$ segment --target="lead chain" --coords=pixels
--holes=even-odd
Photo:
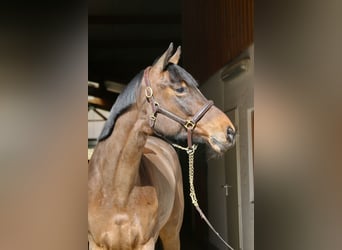
[[[199,213],[202,219],[206,222],[209,227],[217,236],[229,249],[234,250],[221,236],[215,229],[204,214],[199,206],[194,187],[193,183],[194,175],[194,155],[196,148],[197,150],[197,145],[193,144],[191,148],[188,147],[186,148],[176,144],[172,144],[174,147],[178,148],[187,152],[189,161],[189,176],[190,192],[190,196],[192,200],[192,204],[194,205],[196,209]]]
[[[192,203],[195,207],[199,207],[198,202],[196,195],[194,186],[193,182],[194,178],[194,155],[196,148],[197,150],[197,145],[195,144],[191,145],[193,146],[189,148],[189,147],[186,148],[176,144],[172,144],[173,146],[182,150],[186,151],[188,155],[189,171],[189,176],[190,194],[190,198],[191,196]]]
[[[189,147],[186,148],[176,144],[172,144],[173,146],[182,150],[186,151],[189,157],[189,175],[190,193],[191,201],[194,206],[197,207],[199,206],[198,203],[195,190],[194,183],[194,158],[195,152],[197,148],[197,145],[195,144],[192,145],[190,149]]]
[[[193,145],[192,150],[188,153],[189,157],[189,177],[190,191],[190,195],[192,202],[195,207],[199,207],[198,202],[195,191],[193,182],[194,176],[194,154],[197,147],[197,145]]]

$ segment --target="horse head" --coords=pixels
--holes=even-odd
[[[151,126],[157,134],[177,139],[188,139],[189,145],[189,139],[198,142],[205,142],[217,153],[222,153],[230,147],[234,145],[236,132],[234,126],[230,120],[221,110],[214,106],[212,101],[208,101],[198,88],[197,82],[188,72],[178,65],[181,52],[180,46],[173,55],[173,44],[171,43],[169,47],[159,59],[150,67],[145,70],[143,80],[141,87],[146,91],[142,91],[142,98],[147,99],[148,105],[148,114],[151,120]]]

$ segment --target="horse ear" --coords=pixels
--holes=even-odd
[[[171,56],[173,49],[173,43],[171,42],[168,48],[164,53],[157,61],[157,62],[153,64],[152,69],[156,71],[156,72],[160,72],[164,70],[165,67],[168,63],[169,59]]]
[[[181,50],[181,46],[178,46],[177,50],[176,51],[172,57],[170,58],[169,62],[173,63],[174,64],[178,64],[179,58],[180,60]]]

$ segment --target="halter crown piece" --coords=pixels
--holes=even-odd
[[[186,120],[167,110],[160,106],[158,102],[154,100],[153,91],[149,79],[148,75],[151,67],[149,67],[144,70],[144,79],[146,87],[145,90],[145,95],[147,100],[150,104],[152,109],[152,113],[150,116],[150,125],[154,130],[154,128],[158,113],[160,113],[164,115],[170,119],[175,121],[182,125],[187,131],[187,142],[188,146],[186,148],[176,144],[172,144],[173,146],[182,150],[186,151],[188,155],[189,165],[189,173],[190,195],[193,204],[203,220],[206,222],[209,227],[226,246],[232,250],[234,250],[220,235],[214,228],[205,215],[199,206],[194,187],[193,183],[194,175],[194,153],[197,148],[197,144],[192,144],[192,133],[196,126],[198,122],[209,110],[213,105],[213,101],[209,101],[190,119]]]

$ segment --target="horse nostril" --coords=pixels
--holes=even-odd
[[[227,130],[227,134],[230,135],[231,135],[235,136],[236,132],[233,128],[229,126]]]
[[[230,143],[234,143],[235,139],[236,132],[232,127],[228,127],[227,132],[227,136],[228,140]]]

